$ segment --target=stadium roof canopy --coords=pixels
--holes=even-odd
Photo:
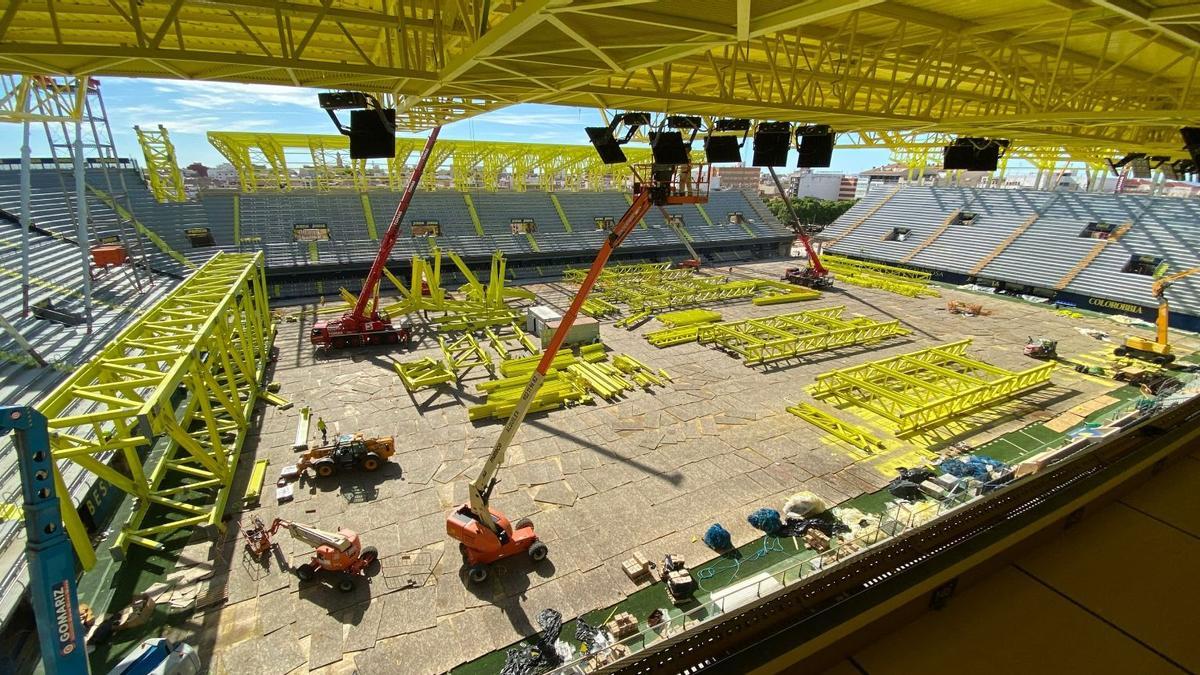
[[[1029,145],[1143,151],[1179,150],[1178,127],[1200,119],[1200,95],[1194,82],[1200,51],[1200,4],[1165,0],[906,0],[665,0],[204,0],[10,0],[0,17],[0,70],[47,74],[147,76],[354,89],[395,93],[406,127],[419,128],[523,101],[827,123],[843,131],[907,130],[1001,136]]]

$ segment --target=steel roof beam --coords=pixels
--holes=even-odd
[[[1189,26],[1180,26],[1160,23],[1152,19],[1150,10],[1143,6],[1133,3],[1128,0],[1091,0],[1097,5],[1143,24],[1147,27],[1191,49],[1195,49],[1200,46],[1200,32]]]

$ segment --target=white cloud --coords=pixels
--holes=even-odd
[[[294,106],[316,111],[318,90],[313,89],[257,84],[244,84],[225,82],[195,81],[182,80],[178,81],[156,81],[153,91],[168,96],[174,102],[186,107],[210,110],[219,109],[251,110],[257,106]]]

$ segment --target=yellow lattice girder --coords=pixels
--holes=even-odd
[[[333,135],[210,131],[208,140],[236,168],[242,191],[273,191],[295,189],[402,189],[408,170],[405,164],[424,141],[405,137],[397,138],[397,153],[394,159],[374,164],[349,159],[349,140],[347,136]],[[462,190],[479,189],[493,191],[499,188],[503,173],[509,175],[512,189],[522,192],[531,189],[599,190],[618,186],[630,177],[628,164],[603,165],[592,146],[458,140],[439,140],[428,166],[438,168],[448,163],[454,188]],[[648,147],[627,147],[626,154],[631,163],[648,162],[650,155]],[[422,187],[427,190],[436,188],[437,170],[429,170],[423,178]],[[312,174],[311,183],[299,180],[292,171],[296,166],[308,167]],[[701,153],[693,153],[699,162]]]
[[[158,202],[186,202],[184,183],[177,161],[174,148],[166,128],[160,124],[157,130],[144,130],[139,126],[134,127],[146,164],[146,172],[152,192]]]
[[[85,78],[60,79],[16,74],[0,74],[0,122],[73,122],[81,119],[85,106],[86,89]]]
[[[48,417],[52,452],[60,467],[68,461],[137,499],[133,512],[119,528],[114,556],[132,543],[161,550],[160,536],[182,528],[203,525],[223,528],[222,517],[268,360],[275,329],[269,312],[262,254],[218,253],[131,325],[34,407]],[[66,509],[63,518],[85,568],[95,559],[74,509]]]
[[[253,2],[216,2],[76,0],[70,3],[12,2],[0,18],[0,58],[11,71],[53,74],[110,75],[237,81],[382,92],[398,107],[400,124],[414,130],[517,103],[532,102],[827,123],[839,130],[907,130],[1008,138],[1027,147],[1095,148],[1181,154],[1177,128],[1200,118],[1200,92],[1192,85],[1200,58],[1200,29],[1177,18],[1177,0],[1012,1],[995,3],[948,0],[809,0],[797,3],[783,0],[648,3],[643,0],[474,0],[380,3],[375,0],[257,0]]]

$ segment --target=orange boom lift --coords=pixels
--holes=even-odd
[[[708,165],[652,165],[647,168],[650,182],[642,182],[636,169],[635,197],[625,213],[607,237],[545,351],[479,475],[468,488],[468,502],[457,507],[446,516],[446,532],[459,543],[469,577],[474,583],[486,580],[490,563],[526,552],[534,562],[544,559],[549,553],[545,543],[540,541],[531,522],[526,519],[513,524],[505,515],[489,506],[490,495],[497,482],[496,476],[509,446],[543,383],[554,359],[598,277],[613,252],[653,206],[707,203]]]

